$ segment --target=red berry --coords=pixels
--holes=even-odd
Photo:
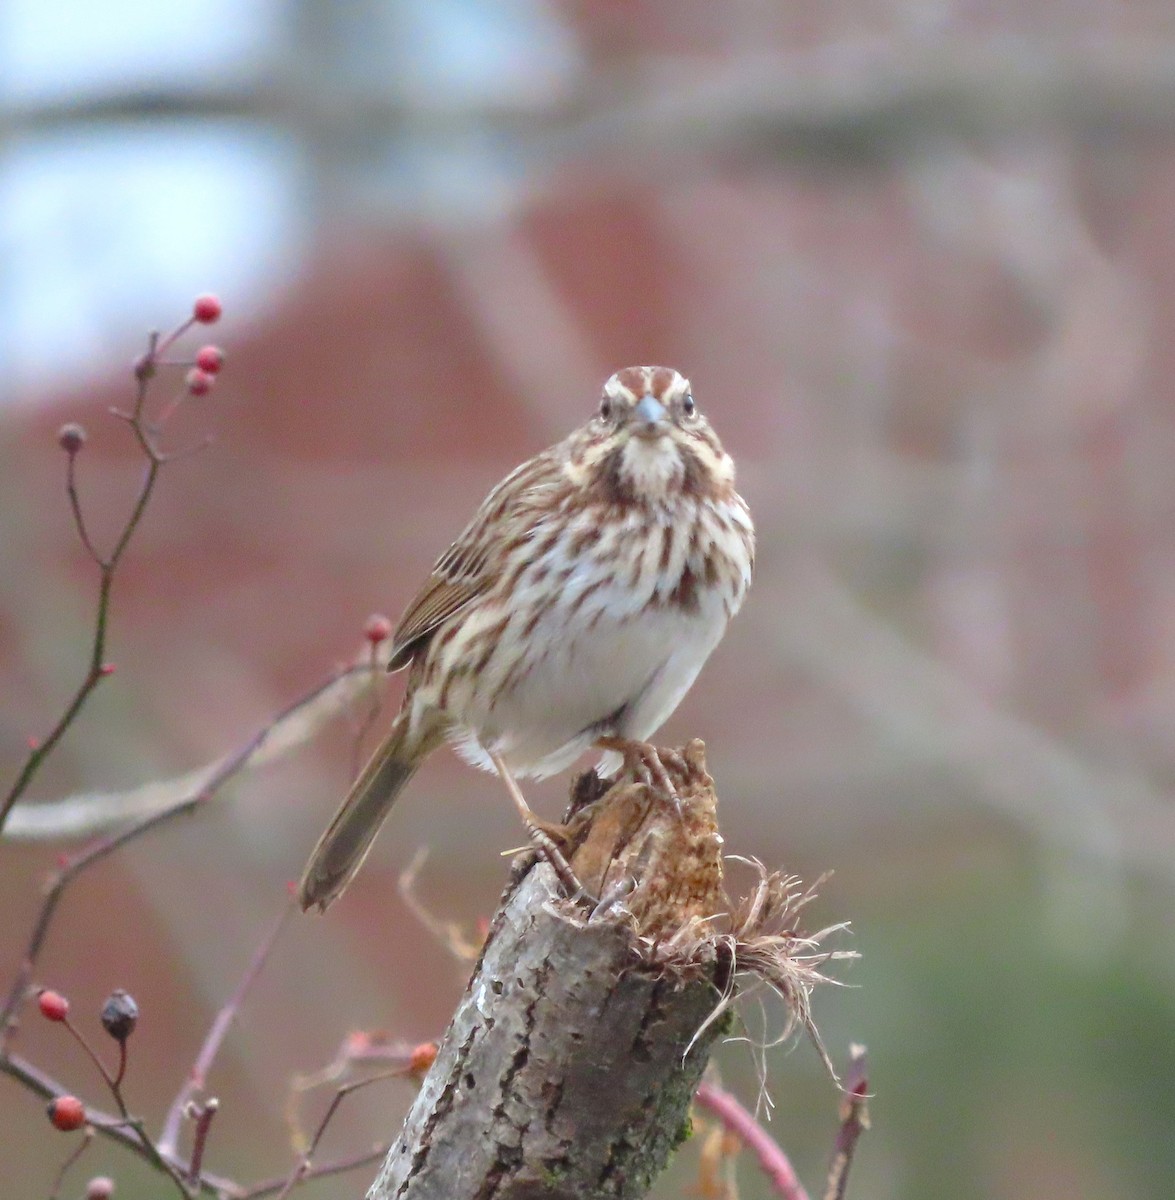
[[[85,1124],[86,1118],[84,1105],[78,1098],[70,1095],[64,1095],[54,1099],[47,1105],[47,1113],[52,1124],[59,1130],[68,1132],[79,1129]]]
[[[378,614],[373,614],[367,621],[364,628],[364,636],[373,646],[378,645],[387,639],[392,633],[392,625],[388,617]]]
[[[114,1183],[109,1177],[101,1176],[95,1176],[88,1182],[85,1193],[85,1200],[109,1200],[115,1189]]]
[[[202,294],[196,298],[193,308],[193,317],[195,321],[205,324],[215,323],[222,314],[222,304],[218,297],[212,294]]]
[[[68,1000],[58,992],[46,989],[40,992],[38,996],[38,1005],[41,1013],[46,1019],[59,1022],[65,1020],[68,1014],[70,1006]]]
[[[109,676],[114,674],[116,670],[116,664],[107,662],[101,665],[99,669],[99,676]]]
[[[224,361],[224,352],[216,345],[206,345],[199,350],[195,359],[196,366],[208,375],[216,375],[222,368]]]
[[[187,390],[191,395],[198,396],[206,395],[212,388],[214,381],[214,376],[197,367],[193,367],[188,372],[185,379],[185,385]]]
[[[409,1070],[412,1075],[421,1077],[430,1069],[437,1056],[438,1048],[436,1042],[426,1042],[418,1045],[412,1050],[409,1061]]]

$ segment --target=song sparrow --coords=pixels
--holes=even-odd
[[[513,777],[544,777],[564,769],[592,746],[610,747],[601,769],[615,768],[625,743],[643,743],[674,711],[745,597],[752,574],[755,534],[747,505],[734,489],[734,465],[696,405],[687,380],[669,367],[624,368],[607,380],[596,416],[566,439],[519,466],[490,492],[471,522],[442,556],[398,623],[388,669],[410,668],[406,694],[390,732],[365,767],[311,856],[300,886],[301,906],[325,908],[341,893],[359,867],[398,793],[427,755],[447,738],[470,763],[499,773],[532,831],[536,825]]]

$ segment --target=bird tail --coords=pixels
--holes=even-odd
[[[304,911],[316,905],[322,912],[343,892],[364,861],[383,822],[402,789],[415,772],[432,745],[406,745],[407,720],[397,720],[389,734],[371,757],[313,850],[299,885],[298,898]]]

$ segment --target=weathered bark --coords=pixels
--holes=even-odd
[[[642,1197],[688,1128],[690,1102],[721,1022],[709,1020],[719,1003],[728,965],[719,944],[706,938],[707,919],[721,909],[722,870],[712,782],[705,771],[702,743],[694,741],[679,755],[662,755],[682,803],[679,815],[671,798],[625,776],[573,822],[571,867],[598,904],[568,900],[547,863],[531,865],[507,890],[474,974],[415,1102],[373,1188],[369,1200],[582,1200]]]

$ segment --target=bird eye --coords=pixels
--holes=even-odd
[[[599,409],[599,415],[602,420],[607,421],[611,418],[613,409],[611,400],[606,395],[601,401]]]
[[[696,412],[696,405],[691,393],[686,393],[682,400],[682,409],[684,414],[688,417],[694,416]]]

